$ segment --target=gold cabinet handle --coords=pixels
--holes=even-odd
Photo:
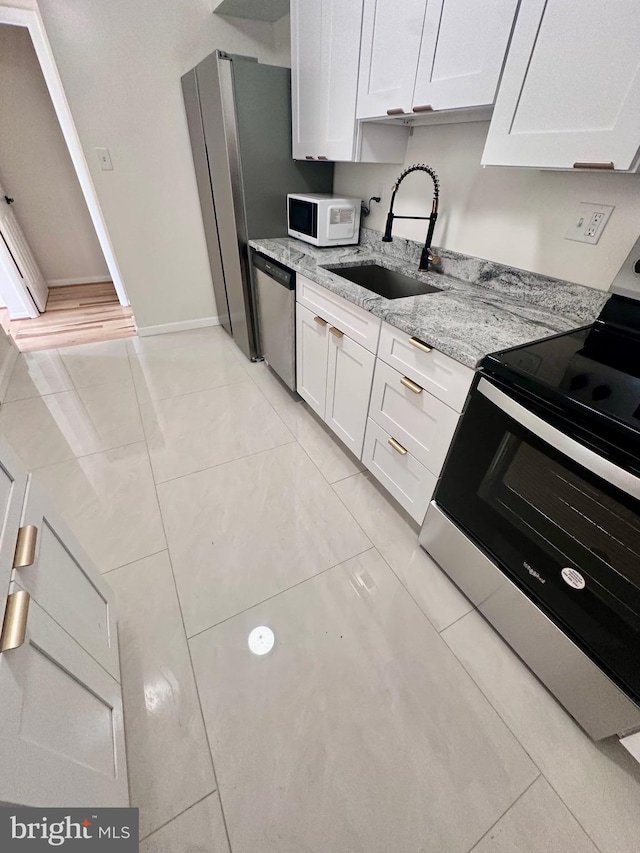
[[[321,316],[316,316],[315,315],[314,320],[318,325],[323,326],[323,327],[327,325],[327,321],[320,317]]]
[[[428,112],[433,111],[433,109],[432,105],[428,104],[426,105],[419,105],[413,106],[412,110],[415,113]]]
[[[614,163],[610,161],[606,162],[574,162],[573,167],[575,169],[607,170],[614,170]]]
[[[396,115],[404,115],[405,113],[404,109],[402,108],[394,108],[390,109],[386,110],[387,115],[391,116]]]
[[[433,349],[417,338],[412,336],[409,340],[410,344],[419,350],[426,353],[430,353]]]
[[[337,338],[342,338],[344,334],[343,332],[335,327],[330,327],[330,332]]]
[[[401,455],[407,454],[407,450],[398,442],[393,438],[389,436],[388,443],[395,451]]]
[[[314,160],[315,158],[314,156],[310,155],[305,155],[305,159],[308,160]]]
[[[402,385],[414,393],[419,394],[423,391],[423,388],[405,376],[403,376],[400,381]]]
[[[29,566],[33,564],[35,560],[37,537],[38,530],[36,526],[32,525],[27,525],[19,529],[14,556],[13,568],[21,568]]]
[[[318,155],[317,158],[320,161],[327,161],[330,159],[326,156],[322,155]]]
[[[30,600],[30,595],[25,591],[19,590],[8,596],[6,605],[2,631],[0,635],[0,653],[19,648],[24,643]]]

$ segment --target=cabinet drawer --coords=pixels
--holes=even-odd
[[[376,353],[381,322],[378,318],[356,305],[298,274],[296,285],[296,301],[310,310],[313,314],[321,317],[353,340],[371,352]]]
[[[421,524],[436,486],[437,478],[408,451],[403,454],[391,446],[389,441],[392,437],[369,417],[367,422],[362,461],[371,472],[417,523]]]
[[[400,373],[377,358],[369,415],[375,422],[389,433],[435,475],[439,474],[459,418],[458,413]]]
[[[378,357],[458,412],[461,412],[474,375],[474,371],[434,349],[415,346],[411,341],[419,342],[414,338],[386,323],[382,323],[378,353]]]

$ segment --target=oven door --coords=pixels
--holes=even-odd
[[[435,502],[536,604],[636,700],[640,694],[640,479],[567,434],[517,400],[483,376],[472,395],[457,432],[435,495]]]

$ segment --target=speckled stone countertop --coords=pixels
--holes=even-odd
[[[395,237],[392,243],[381,243],[379,232],[362,228],[361,245],[332,248],[318,248],[292,238],[252,240],[250,246],[359,306],[471,368],[476,368],[487,354],[589,324],[595,320],[608,297],[608,293],[444,250],[440,251],[441,263],[426,275],[417,271],[421,248],[418,243]],[[442,292],[390,300],[377,295],[325,268],[329,265],[349,267],[373,262],[434,285]]]

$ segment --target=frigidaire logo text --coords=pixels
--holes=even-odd
[[[88,840],[94,838],[113,838],[128,839],[131,835],[129,826],[121,826],[117,828],[110,826],[99,826],[87,818],[81,821],[74,821],[68,814],[59,820],[51,821],[44,815],[39,822],[20,822],[14,814],[10,818],[12,840],[36,840],[45,841],[52,846],[60,846],[70,840]]]
[[[546,583],[546,579],[544,578],[525,561],[523,564],[524,568],[528,571],[529,574],[541,583],[544,584]]]

